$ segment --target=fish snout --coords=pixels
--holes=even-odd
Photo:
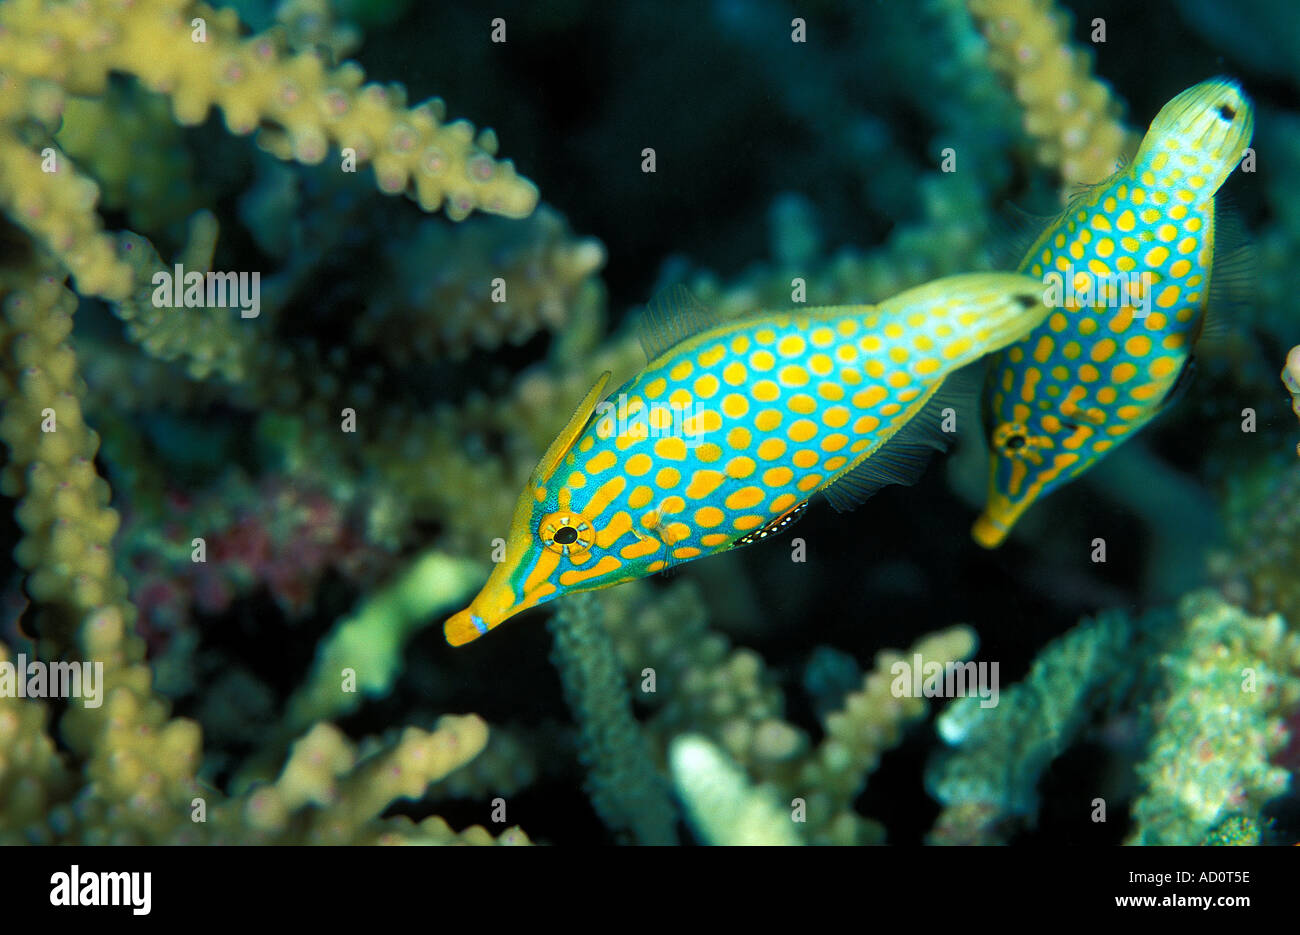
[[[452,616],[444,623],[444,635],[447,642],[453,646],[460,646],[473,641],[488,632],[492,627],[480,615],[475,613],[475,607],[471,605]]]
[[[508,568],[498,563],[480,591],[466,608],[450,617],[444,624],[444,634],[448,643],[454,646],[463,645],[479,638],[531,604],[530,602],[519,600],[509,582]]]

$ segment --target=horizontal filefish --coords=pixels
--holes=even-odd
[[[757,314],[719,323],[689,303],[649,313],[642,337],[650,363],[603,403],[608,372],[595,384],[542,458],[517,502],[504,555],[471,605],[446,621],[445,638],[456,646],[476,639],[518,612],[569,593],[607,587],[762,539],[796,520],[814,494],[823,491],[834,507],[847,510],[886,483],[911,482],[934,446],[934,397],[949,374],[1027,333],[1048,315],[1041,282],[1012,273],[951,276],[905,292],[877,306],[836,306]]]

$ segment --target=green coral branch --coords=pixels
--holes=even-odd
[[[659,845],[677,843],[676,812],[663,779],[653,762],[650,744],[633,715],[631,703],[612,638],[604,624],[601,604],[595,594],[580,594],[570,597],[548,623],[554,640],[553,660],[563,679],[566,696],[578,722],[582,738],[582,759],[588,770],[588,783],[593,805],[611,831],[629,833],[637,843]]]

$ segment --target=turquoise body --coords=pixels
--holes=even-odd
[[[877,306],[848,306],[763,314],[705,328],[654,357],[643,371],[598,405],[599,385],[553,445],[519,500],[507,548],[508,554],[473,605],[447,624],[451,642],[474,638],[514,612],[568,592],[605,587],[751,542],[785,526],[815,492],[826,491],[834,504],[845,507],[868,493],[873,479],[854,472],[919,413],[950,373],[1028,331],[1047,314],[1040,283],[1014,274],[975,274],[936,281]]]
[[[1049,303],[1057,308],[1040,327],[992,357],[982,404],[991,451],[988,504],[972,530],[975,540],[988,547],[998,546],[1027,506],[1085,472],[1159,413],[1185,373],[1204,321],[1216,251],[1216,192],[1246,150],[1254,123],[1250,105],[1234,82],[1215,80],[1192,87],[1165,106],[1152,124],[1133,163],[1079,196],[1030,248],[1019,268],[1049,285]]]

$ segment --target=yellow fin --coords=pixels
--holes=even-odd
[[[547,482],[561,461],[574,445],[602,397],[605,388],[612,375],[612,371],[605,371],[600,377],[578,405],[570,419],[548,448],[531,475],[530,482],[531,487],[539,486]]]

